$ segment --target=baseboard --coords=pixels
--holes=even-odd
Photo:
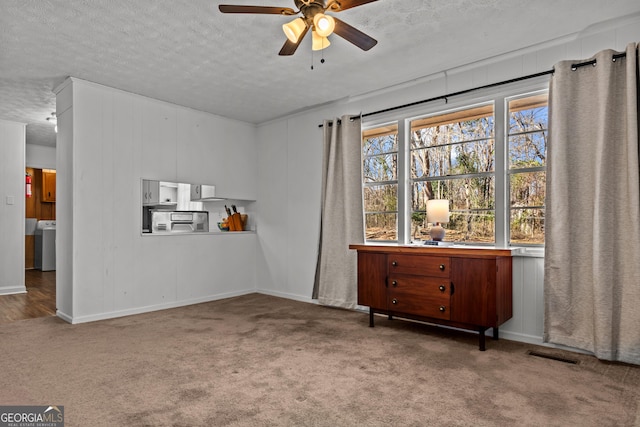
[[[73,323],[72,320],[73,320],[71,316],[67,315],[67,314],[60,311],[61,310],[56,310],[56,316],[69,323]]]
[[[57,316],[66,321],[73,324],[77,324],[110,319],[168,309],[186,306],[234,297],[248,294],[255,293],[254,289],[245,290],[232,292],[185,300],[178,301],[162,304],[134,308],[109,312],[80,316],[70,316],[57,310]]]
[[[0,295],[21,294],[23,294],[27,292],[25,286],[18,286],[14,287],[4,287],[0,288]]]
[[[318,304],[317,300],[309,297],[293,294],[276,291],[270,290],[260,289],[252,291],[254,292],[262,294],[289,299],[307,303]]]
[[[500,329],[500,339],[522,342],[528,344],[533,344],[538,345],[542,347],[554,348],[559,350],[563,350],[570,351],[576,353],[594,355],[589,351],[583,350],[579,348],[569,347],[565,345],[558,344],[554,344],[542,341],[542,337],[540,337],[533,335],[529,335],[516,332],[507,331]]]
[[[509,331],[503,329],[499,329],[499,338],[504,339],[531,344],[540,345],[544,345],[542,337],[515,332]],[[492,329],[487,330],[487,335],[492,335]]]

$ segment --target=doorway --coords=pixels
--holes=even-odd
[[[25,208],[25,286],[28,294],[14,295],[13,299],[3,302],[3,306],[8,304],[6,317],[14,320],[55,315],[56,311],[56,282],[55,259],[55,243],[47,245],[48,249],[53,247],[53,264],[46,262],[43,257],[42,243],[46,240],[43,236],[43,230],[36,230],[39,221],[47,221],[55,224],[56,214],[56,171],[52,169],[43,169],[32,167],[25,167],[26,182],[31,184],[30,192],[26,191]],[[45,229],[44,233],[51,235],[49,231]],[[52,235],[55,240],[55,230]],[[47,257],[51,260],[51,254]]]

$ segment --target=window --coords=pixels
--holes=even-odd
[[[426,201],[432,199],[449,199],[450,219],[446,226],[445,240],[463,243],[509,245],[544,244],[544,214],[547,126],[547,90],[532,93],[492,97],[483,102],[413,118],[402,118],[394,122],[374,126],[363,131],[363,181],[366,241],[396,241],[403,243],[429,239],[431,224],[427,222]],[[397,129],[407,129],[404,134]]]
[[[426,222],[426,201],[430,199],[446,199],[450,201],[450,219],[445,240],[463,242],[494,242],[495,202],[495,176],[494,121],[493,105],[487,105],[411,121],[411,181],[412,185],[411,210],[411,240],[428,240],[428,229],[431,225]]]
[[[398,191],[398,140],[397,125],[391,125],[363,132],[363,185],[366,240],[388,240],[397,241]]]
[[[508,142],[510,205],[510,243],[515,244],[544,243],[544,209],[546,178],[547,116],[547,93],[535,96],[513,99],[508,101]]]

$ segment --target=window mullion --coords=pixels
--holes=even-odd
[[[509,204],[508,167],[507,168],[508,154],[508,149],[507,134],[506,130],[508,121],[508,114],[506,110],[506,102],[504,97],[496,97],[494,107],[494,126],[495,138],[494,142],[495,152],[495,240],[496,247],[508,247],[508,242],[509,218],[507,213]]]
[[[403,119],[398,121],[398,169],[397,173],[398,177],[398,225],[398,244],[410,244],[411,221],[411,195],[410,190],[411,186],[410,177],[410,150],[411,144],[410,140],[411,136],[410,121]]]

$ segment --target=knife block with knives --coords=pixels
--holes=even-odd
[[[229,231],[244,231],[244,223],[246,220],[246,214],[245,217],[245,221],[243,221],[242,215],[238,212],[236,206],[232,205],[233,214],[230,209],[225,205],[225,209],[228,215]]]

